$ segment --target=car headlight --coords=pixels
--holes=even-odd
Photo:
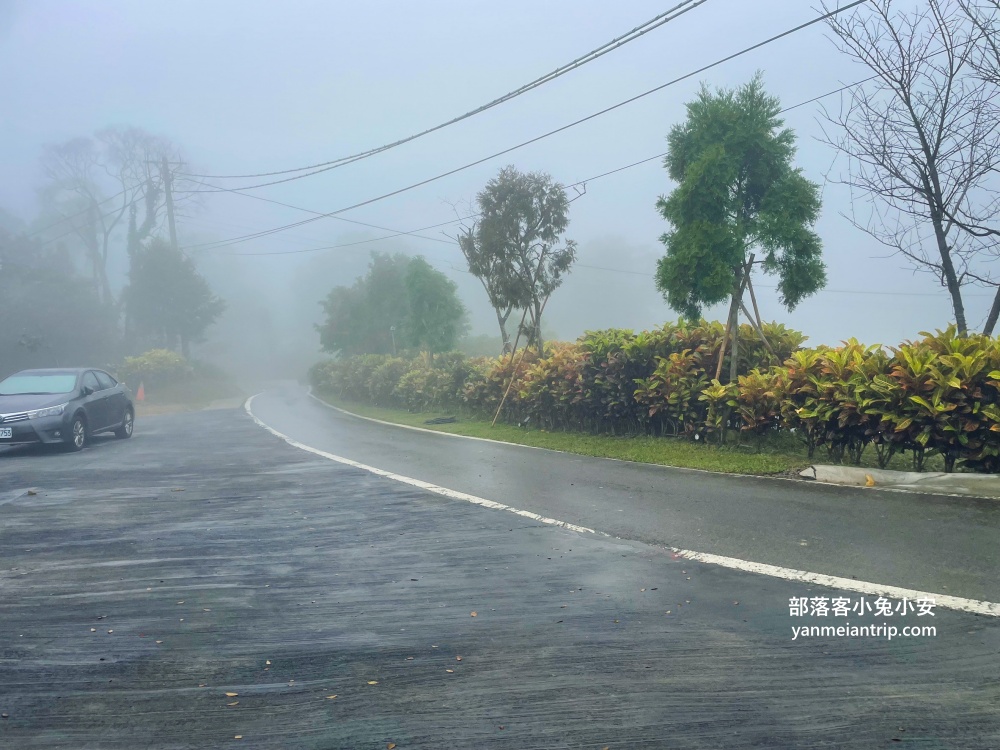
[[[31,419],[54,416],[58,416],[63,414],[68,403],[59,405],[35,410],[27,411],[28,418]]]

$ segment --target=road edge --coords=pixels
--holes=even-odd
[[[930,599],[938,606],[952,610],[1000,618],[1000,603],[970,599],[804,571],[701,552],[653,544],[683,558],[738,571],[869,595],[904,600]],[[259,393],[248,398],[244,404],[245,412],[256,424],[293,447],[333,461],[452,499],[460,500],[495,510],[503,510],[550,525],[581,533],[586,533],[618,539],[609,534],[537,514],[483,498],[391,472],[318,449],[295,440],[264,423],[252,412],[252,403]],[[409,427],[388,422],[383,423],[387,425]],[[409,428],[439,434],[435,431]],[[342,410],[327,404],[331,409]]]
[[[558,449],[534,446],[481,437],[464,435],[397,423],[361,415],[326,402],[320,397],[313,393],[312,388],[307,386],[307,395],[324,407],[354,418],[386,426],[454,438],[498,444],[505,446],[550,452],[573,456],[582,456],[590,459],[612,461],[672,471],[690,472],[743,479],[789,482],[804,485],[816,485],[844,489],[884,492],[935,497],[987,500],[996,500],[996,498],[976,494],[940,492],[926,489],[903,489],[898,487],[849,485],[814,479],[775,475],[746,474],[634,461],[618,458],[575,453]]]

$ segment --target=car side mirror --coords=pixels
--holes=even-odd
[[[82,393],[84,397],[92,395],[94,391],[91,387],[87,386],[83,386],[82,389]]]

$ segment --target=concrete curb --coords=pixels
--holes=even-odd
[[[1000,475],[992,474],[947,473],[935,472],[909,472],[879,469],[825,465],[813,465],[800,472],[800,476],[825,483],[852,486],[889,488],[898,490],[925,493],[942,493],[1000,499]]]

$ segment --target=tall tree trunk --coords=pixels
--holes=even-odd
[[[724,358],[729,342],[733,316],[733,310],[736,302],[735,297],[731,299],[729,311],[726,320],[726,324],[720,346],[715,375],[715,380],[720,380],[724,362]]]
[[[1000,285],[998,285],[995,297],[983,330],[983,335],[989,336],[993,336],[993,331],[1000,316]]]
[[[939,252],[942,261],[941,266],[945,279],[947,289],[951,298],[959,335],[967,335],[967,325],[960,285],[951,256],[951,248],[947,242],[947,237],[943,227],[941,215],[937,215],[933,219],[934,228]]]
[[[507,353],[511,351],[510,346],[510,338],[506,328],[506,323],[513,309],[508,309],[506,314],[502,314],[498,308],[494,308],[496,313],[502,339],[502,353]]]
[[[731,341],[731,355],[729,381],[731,383],[737,382],[738,374],[738,358],[739,354],[738,341],[738,329],[739,325],[738,320],[740,299],[742,291],[742,284],[739,293],[734,293],[733,302],[731,306],[731,323],[730,327]]]
[[[536,300],[533,304],[533,325],[534,331],[533,335],[538,352],[540,357],[544,355],[544,343],[542,338],[541,321],[542,306],[540,302]]]

